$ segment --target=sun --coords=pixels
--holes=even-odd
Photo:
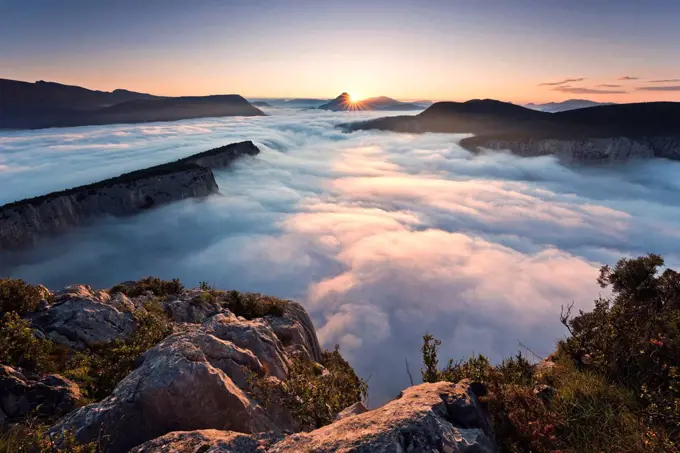
[[[349,92],[349,101],[354,104],[358,102],[362,99],[354,92]]]

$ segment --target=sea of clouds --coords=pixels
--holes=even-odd
[[[559,323],[560,305],[574,302],[577,308],[590,308],[594,298],[607,293],[595,283],[600,265],[651,252],[662,253],[671,267],[680,264],[680,163],[657,160],[635,162],[607,167],[568,168],[551,157],[521,158],[502,153],[474,155],[456,145],[462,136],[439,134],[412,135],[377,132],[342,133],[335,124],[378,116],[370,113],[342,113],[272,110],[269,117],[189,120],[171,123],[0,132],[0,203],[83,184],[241,140],[253,140],[261,149],[261,155],[239,161],[232,169],[215,172],[221,193],[203,200],[186,200],[131,218],[103,220],[95,225],[44,243],[29,252],[0,255],[0,273],[56,288],[74,282],[102,287],[148,275],[181,279],[189,287],[205,280],[219,288],[261,292],[301,301],[311,314],[324,347],[338,345],[362,377],[369,379],[371,405],[393,397],[409,383],[405,359],[416,377],[420,362],[419,349],[426,330],[442,340],[441,357],[460,359],[472,353],[486,353],[495,363],[517,351],[519,341],[540,355],[548,354],[564,332]]]

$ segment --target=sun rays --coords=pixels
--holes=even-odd
[[[363,102],[361,97],[354,92],[346,92],[342,102],[344,110],[355,111],[359,111],[368,110],[368,108]]]

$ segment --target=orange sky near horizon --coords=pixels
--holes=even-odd
[[[385,95],[403,100],[445,100],[462,101],[474,98],[491,98],[518,103],[560,101],[579,97],[602,102],[680,101],[680,28],[676,26],[680,11],[680,1],[654,0],[643,3],[631,0],[591,2],[584,0],[546,2],[535,0],[496,1],[430,0],[346,0],[342,2],[322,0],[232,0],[226,1],[196,0],[189,5],[181,0],[123,0],[104,4],[82,0],[67,0],[62,6],[47,0],[8,0],[0,16],[0,41],[13,44],[0,47],[0,77],[27,81],[46,80],[109,91],[118,88],[170,96],[238,93],[248,98],[273,97],[333,98],[346,90],[362,98]]]

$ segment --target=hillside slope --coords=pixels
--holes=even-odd
[[[605,105],[554,113],[541,112],[494,100],[473,100],[462,103],[452,102],[438,102],[418,115],[390,117],[341,125],[347,131],[373,129],[412,133],[438,132],[443,133],[468,133],[476,135],[461,141],[461,145],[473,151],[483,148],[492,149],[507,149],[519,155],[532,156],[555,154],[568,162],[597,162],[641,158],[660,157],[676,160],[680,159],[680,103],[668,102]]]
[[[159,121],[172,121],[191,118],[229,116],[262,116],[263,112],[238,95],[199,96],[195,97],[163,97],[123,90],[108,92],[89,90],[81,87],[64,85],[51,82],[42,82],[30,83],[4,79],[0,79],[0,128],[13,129],[33,129],[53,127],[64,127]]]

